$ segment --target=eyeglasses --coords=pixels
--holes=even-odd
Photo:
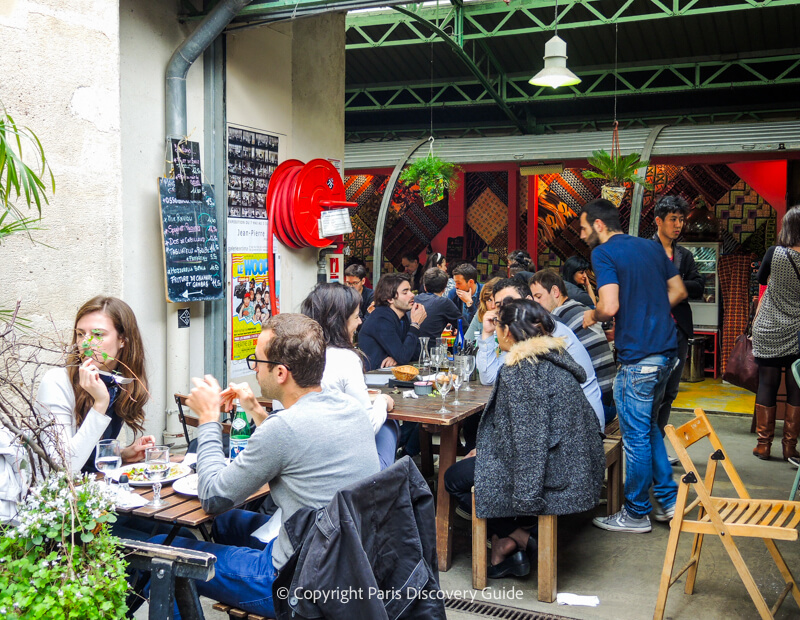
[[[266,360],[263,360],[256,358],[255,354],[251,354],[245,357],[248,369],[252,370],[256,370],[257,363],[262,363],[276,365],[283,365],[291,372],[292,368],[282,362]]]
[[[490,321],[496,326],[500,324],[500,320],[499,317],[493,317],[489,319],[491,320]]]

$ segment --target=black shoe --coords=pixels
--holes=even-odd
[[[489,566],[487,572],[488,578],[497,579],[512,575],[519,577],[527,576],[530,572],[530,563],[526,554],[522,551],[517,551],[496,565]]]
[[[538,563],[538,542],[536,538],[531,534],[526,544],[525,552],[530,562],[534,563]]]

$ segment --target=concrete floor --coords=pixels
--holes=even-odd
[[[599,597],[600,605],[594,608],[538,603],[535,572],[523,579],[490,580],[488,589],[480,593],[471,589],[471,576],[469,523],[456,517],[453,567],[440,575],[441,588],[458,596],[471,597],[513,607],[579,619],[628,620],[652,618],[669,530],[667,524],[653,523],[653,532],[648,534],[630,534],[606,532],[593,527],[588,517],[563,519],[559,524],[558,591]],[[757,617],[756,611],[737,573],[718,539],[706,537],[694,594],[690,596],[683,593],[684,576],[671,590],[665,618],[716,620]],[[787,498],[796,470],[782,460],[760,461],[750,454],[756,439],[749,433],[750,421],[747,417],[713,415],[712,423],[753,498]],[[739,547],[769,605],[773,604],[781,588],[780,575],[761,541],[737,539]],[[800,576],[800,542],[777,543],[791,570]],[[800,618],[800,608],[789,596],[776,617],[784,620]],[[703,473],[710,450],[706,441],[689,450]],[[683,566],[689,555],[691,538],[685,535],[681,539],[676,566]],[[715,489],[716,494],[733,495],[733,490],[723,472]],[[448,611],[448,620],[469,620],[480,616],[466,612]],[[223,620],[226,616],[210,609],[210,603],[205,614],[209,620]],[[677,426],[691,418],[688,413],[674,413],[673,421]],[[136,618],[147,619],[146,606],[137,613]],[[605,506],[597,509],[604,514]]]
[[[526,578],[490,581],[487,595],[512,597],[515,589],[522,592],[522,598],[508,604],[516,607],[575,618],[618,620],[651,618],[654,610],[669,529],[666,524],[653,523],[653,532],[648,534],[611,533],[593,527],[589,520],[573,519],[559,523],[558,591],[599,597],[600,605],[594,608],[561,606],[537,602],[536,576],[532,574]],[[683,594],[684,577],[670,590],[666,618],[704,619],[755,618],[757,613],[731,562],[718,539],[706,536],[694,595]],[[781,460],[761,461],[750,455],[756,439],[749,432],[749,418],[716,415],[710,420],[753,498],[787,498],[797,470]],[[736,539],[739,547],[769,605],[774,604],[783,583],[771,558],[760,540]],[[459,519],[453,569],[440,575],[442,589],[467,590],[471,585],[470,548],[468,522]],[[800,542],[777,543],[792,571],[800,576]],[[703,474],[710,449],[706,440],[690,449],[690,454]],[[776,618],[800,618],[800,608],[789,596]],[[683,566],[689,557],[691,538],[685,535],[681,538],[676,566]],[[733,495],[733,489],[723,474],[715,488],[716,495]],[[678,425],[690,419],[690,414],[673,414],[673,422]],[[465,613],[462,618],[476,617]]]

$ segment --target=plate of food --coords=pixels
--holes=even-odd
[[[197,487],[198,489],[198,475],[194,473],[174,481],[173,488],[177,493],[195,497],[198,495]]]
[[[151,486],[155,481],[148,480],[146,472],[146,466],[142,463],[138,463],[121,467],[108,473],[112,480],[119,481],[121,474],[127,474],[129,483],[132,487],[143,486]],[[160,480],[162,485],[171,483],[186,476],[192,472],[190,467],[181,463],[172,463],[166,477]]]

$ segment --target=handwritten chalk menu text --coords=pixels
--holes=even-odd
[[[166,297],[169,302],[184,302],[218,300],[224,298],[220,248],[213,188],[207,184],[202,185],[202,200],[188,200],[177,198],[174,179],[159,178],[159,189],[161,208],[161,219],[166,275]]]
[[[178,199],[203,201],[202,174],[198,142],[194,142],[176,139],[171,139],[172,160],[174,169],[175,185],[175,194]]]

